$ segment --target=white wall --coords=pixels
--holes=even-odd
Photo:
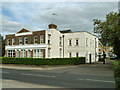
[[[48,29],[50,30],[46,30],[46,42],[47,46],[46,51],[46,58],[48,58],[48,48],[51,48],[50,58],[59,58],[60,56],[60,52],[59,54],[60,50],[60,47],[62,50],[62,46],[61,48],[59,44],[60,40],[60,37],[62,37],[62,35],[58,30],[54,29]],[[50,38],[51,45],[48,45],[48,34],[52,35],[51,36],[51,40]]]
[[[69,57],[69,53],[72,53],[72,57],[76,57],[76,53],[79,53],[79,57],[84,56],[82,57],[86,57],[86,63],[90,62],[89,61],[89,54],[93,55],[92,56],[91,58],[93,63],[94,61],[95,63],[95,37],[96,39],[97,45],[96,52],[98,52],[98,38],[97,37],[92,35],[92,34],[87,33],[89,32],[74,32],[72,33],[68,33],[64,34],[65,36],[65,57]],[[78,39],[79,41],[79,46],[75,46],[75,40]],[[69,39],[73,40],[72,41],[72,46],[69,46]],[[88,46],[86,46],[86,38],[88,38]],[[90,39],[91,41],[91,46],[90,43]],[[97,57],[96,60],[97,61],[98,61]]]

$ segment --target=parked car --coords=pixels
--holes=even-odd
[[[113,60],[117,59],[117,57],[115,56],[111,56],[110,59]]]

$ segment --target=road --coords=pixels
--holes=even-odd
[[[85,65],[80,65],[77,67],[73,67],[64,69],[46,70],[42,71],[26,70],[20,70],[6,69],[2,69],[2,79],[11,80],[13,80],[26,83],[37,85],[42,85],[54,87],[67,88],[114,88],[114,81],[112,67],[111,65],[96,64],[92,64],[92,65],[87,64]],[[5,84],[4,82],[3,85]]]

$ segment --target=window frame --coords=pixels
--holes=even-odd
[[[79,57],[79,53],[77,51],[76,56],[77,57]]]
[[[19,45],[22,45],[22,37],[19,37]]]
[[[27,45],[28,43],[28,37],[24,37],[24,44]]]
[[[78,46],[79,46],[79,39],[76,39],[75,41],[75,45]]]
[[[51,36],[52,35],[48,34],[48,44],[51,44]]]
[[[39,36],[35,35],[34,38],[34,44],[37,44],[37,37]]]
[[[69,39],[69,46],[72,46],[72,41],[73,40]]]
[[[44,43],[44,35],[42,33],[40,36],[40,43]],[[42,38],[41,39],[41,37],[42,37]]]
[[[12,38],[12,44],[13,46],[15,42],[15,38]]]
[[[69,55],[70,59],[72,57],[72,53],[70,51]]]
[[[10,39],[7,39],[7,45],[10,45]]]

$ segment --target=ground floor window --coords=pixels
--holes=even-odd
[[[72,53],[69,53],[69,57],[72,57]]]
[[[15,57],[15,50],[8,50],[8,57]]]
[[[43,58],[43,49],[34,49],[33,52],[33,57],[36,58]]]
[[[76,53],[76,57],[79,57],[79,53]]]
[[[50,56],[50,49],[48,49],[48,59]]]
[[[26,57],[31,57],[31,52],[32,51],[28,50],[28,55],[27,53],[28,56]]]
[[[19,57],[19,51],[16,51],[16,57]]]
[[[26,51],[25,50],[21,50],[20,53],[20,57],[26,57]]]
[[[60,49],[60,57],[62,57],[62,49]]]

